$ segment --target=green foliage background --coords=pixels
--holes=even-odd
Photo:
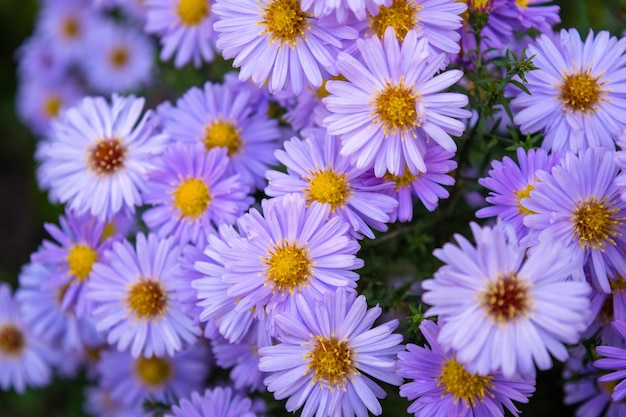
[[[45,235],[43,222],[56,222],[62,208],[48,204],[46,195],[37,189],[34,175],[35,165],[32,157],[36,140],[17,119],[14,100],[17,85],[15,52],[18,47],[32,32],[38,5],[37,0],[0,0],[0,281],[7,281],[15,288],[20,267],[28,262],[30,254],[36,249]],[[395,226],[381,239],[363,242],[363,251],[369,263],[362,272],[364,276],[359,286],[360,292],[406,318],[411,314],[409,298],[400,305],[394,301],[407,287],[386,282],[381,277],[410,273],[418,277],[427,277],[437,267],[434,260],[415,266],[411,259],[429,259],[433,248],[440,247],[454,232],[465,232],[469,221],[474,220],[474,212],[455,212],[459,209],[452,199],[463,197],[453,195],[451,201],[443,202],[435,213],[417,212],[416,219],[423,213],[424,223],[418,220],[415,228],[407,229],[406,225]],[[22,395],[0,392],[0,417],[85,417],[82,408],[84,379],[56,380],[43,389],[33,389]],[[619,37],[626,28],[626,0],[560,0],[563,27],[577,27],[584,36],[591,27],[596,31],[606,29]],[[574,408],[562,405],[562,382],[560,378],[560,367],[556,366],[552,371],[540,373],[537,383],[537,391],[528,405],[520,407],[524,416],[540,417],[569,416],[574,414]],[[166,63],[163,75],[168,78],[163,82],[168,84],[172,81],[177,90],[183,91],[191,84],[201,85],[205,80],[216,77],[214,72],[199,74],[191,68],[185,68],[183,74],[177,73]],[[405,416],[408,402],[392,393],[383,403],[384,416]],[[447,210],[446,215],[440,223],[427,216],[437,216]],[[444,220],[453,214],[455,219],[453,226]],[[455,229],[457,224],[466,226],[464,230]],[[175,97],[180,92],[172,91]]]

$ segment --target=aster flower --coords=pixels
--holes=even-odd
[[[23,80],[20,84],[17,92],[16,103],[18,114],[23,123],[27,125],[35,134],[44,136],[49,133],[50,128],[52,121],[57,120],[60,115],[68,108],[73,106],[84,96],[84,92],[80,86],[71,79],[56,80],[54,83],[34,78],[27,80]]]
[[[100,386],[108,392],[112,400],[128,407],[134,408],[142,405],[143,401],[148,399],[166,402],[172,402],[179,398],[188,397],[192,392],[200,389],[209,373],[209,351],[204,345],[198,344],[170,357],[140,356],[135,358],[127,352],[103,351],[98,367]]]
[[[224,388],[218,387],[211,390],[207,389],[202,396],[197,392],[192,393],[191,398],[182,400],[179,405],[172,407],[171,414],[165,414],[170,417],[227,417],[233,416],[242,417],[256,417],[257,414],[252,410],[252,403],[250,399],[234,394],[231,388]]]
[[[488,172],[489,176],[478,180],[479,184],[491,191],[485,200],[492,205],[478,210],[476,214],[477,218],[485,218],[497,216],[502,222],[513,226],[519,238],[527,235],[528,229],[523,223],[524,216],[533,213],[521,204],[521,199],[529,197],[537,181],[537,170],[543,170],[549,172],[558,161],[561,154],[549,154],[543,149],[531,149],[527,151],[520,147],[516,150],[517,163],[507,156],[502,161],[492,160],[492,169]]]
[[[543,132],[544,136],[543,148],[556,150],[560,149],[573,150],[602,146],[615,149],[614,138],[624,126],[621,110],[626,106],[626,94],[621,87],[626,81],[626,72],[624,68],[626,64],[626,39],[617,39],[604,30],[596,35],[591,31],[584,43],[575,29],[561,30],[559,39],[556,43],[544,34],[532,45],[528,49],[528,56],[534,56],[532,63],[540,69],[528,73],[526,86],[531,94],[521,92],[510,102],[515,114],[514,122],[519,125],[523,133]]]
[[[50,45],[52,41],[45,36],[39,31],[32,35],[20,45],[16,52],[16,57],[18,61],[18,68],[17,73],[20,80],[29,82],[35,79],[42,81],[46,84],[53,84],[66,79],[69,62],[58,54]]]
[[[304,406],[300,416],[366,416],[368,411],[375,415],[381,415],[382,409],[377,398],[385,398],[385,392],[373,379],[400,386],[402,379],[395,374],[397,353],[401,350],[402,335],[391,333],[399,325],[396,319],[371,328],[382,311],[378,306],[368,310],[365,298],[341,288],[334,292],[328,292],[318,299],[297,295],[297,315],[281,314],[276,317],[278,328],[278,343],[259,349],[260,360],[259,370],[271,373],[265,380],[268,389],[279,400],[287,398],[286,411],[293,412]]]
[[[178,69],[191,61],[196,68],[204,62],[212,62],[215,54],[215,35],[213,29],[215,18],[212,8],[213,0],[149,0],[145,2],[146,16],[145,30],[160,37],[162,48],[160,57],[163,61],[170,60],[174,55],[174,64]]]
[[[448,173],[457,168],[457,163],[453,160],[454,154],[446,151],[438,145],[431,143],[427,145],[424,161],[427,170],[413,175],[407,168],[402,175],[385,174],[384,178],[391,181],[395,186],[386,188],[382,191],[398,200],[398,206],[390,215],[390,222],[398,220],[402,222],[412,221],[414,196],[425,206],[427,210],[432,211],[438,206],[438,199],[449,198],[449,192],[441,185],[454,185],[455,181]]]
[[[467,4],[454,0],[394,0],[389,4],[383,6],[369,15],[367,33],[371,33],[381,39],[384,38],[387,28],[392,27],[401,43],[408,32],[412,30],[416,32],[418,39],[426,39],[428,43],[428,51],[427,61],[442,53],[453,54],[458,54],[460,50],[460,35],[458,30],[462,25],[463,19],[461,15],[467,10]],[[446,63],[441,63],[444,68]]]
[[[427,171],[424,159],[427,143],[433,140],[449,152],[456,152],[456,145],[450,135],[460,136],[466,125],[454,118],[470,117],[470,112],[460,109],[468,103],[466,95],[440,92],[452,85],[462,77],[461,71],[455,70],[446,71],[433,78],[445,58],[442,53],[430,63],[424,62],[427,55],[427,41],[418,39],[415,31],[408,31],[400,48],[392,27],[388,28],[383,41],[376,38],[357,41],[357,46],[364,59],[364,65],[346,53],[339,53],[337,66],[341,74],[349,81],[327,81],[326,88],[331,94],[323,100],[331,114],[322,121],[331,135],[342,136],[341,155],[350,156],[358,169],[374,168],[376,176],[381,177],[388,171],[394,175],[402,175],[407,167],[412,174]]]
[[[0,370],[0,389],[5,390],[13,389],[19,393],[23,393],[26,388],[46,385],[51,377],[50,363],[52,359],[44,344],[31,331],[22,318],[19,304],[13,299],[9,285],[5,283],[0,283]]]
[[[205,337],[214,338],[220,335],[231,343],[240,343],[247,334],[254,320],[252,310],[235,311],[238,299],[229,296],[228,291],[231,285],[222,281],[222,277],[226,272],[222,252],[230,247],[230,242],[240,237],[239,233],[231,226],[223,224],[219,229],[219,235],[212,235],[207,237],[208,242],[201,256],[197,257],[194,265],[196,272],[201,275],[191,281],[191,285],[196,291],[197,306],[201,309],[198,315],[200,322],[207,322],[205,329]]]
[[[443,322],[437,339],[444,349],[455,349],[457,360],[470,372],[484,376],[499,371],[507,378],[521,377],[527,379],[535,379],[535,363],[541,371],[552,367],[551,354],[561,362],[568,357],[565,343],[576,343],[587,326],[589,315],[589,294],[592,288],[585,282],[568,280],[574,268],[571,251],[555,242],[545,241],[528,252],[526,247],[519,245],[512,229],[501,223],[492,228],[481,228],[473,222],[471,226],[476,244],[475,248],[464,236],[456,235],[458,246],[450,243],[435,251],[433,255],[445,263],[435,274],[434,278],[423,281],[421,286],[426,290],[421,299],[432,307],[426,312],[427,317],[438,315]]]
[[[148,237],[140,233],[136,238],[136,249],[126,240],[113,243],[112,248],[105,253],[103,261],[94,264],[86,295],[94,304],[92,314],[98,330],[106,333],[108,343],[117,346],[119,351],[130,350],[132,356],[136,358],[142,355],[146,357],[172,355],[183,348],[183,344],[194,344],[200,332],[192,323],[192,319],[183,313],[182,306],[177,294],[179,286],[184,285],[175,277],[180,274],[178,259],[182,248],[172,239],[159,239],[151,233]]]
[[[203,90],[195,87],[190,89],[177,102],[175,107],[165,106],[158,108],[163,121],[163,130],[180,142],[192,145],[202,143],[207,151],[215,147],[224,147],[228,149],[229,163],[228,173],[240,175],[241,182],[262,189],[264,185],[264,173],[275,160],[273,152],[278,146],[277,140],[282,136],[277,121],[268,117],[267,112],[256,111],[251,100],[255,100],[255,107],[262,109],[267,107],[267,101],[258,97],[258,89],[253,85],[241,83],[237,86],[206,83]]]
[[[385,223],[389,222],[389,213],[398,205],[395,199],[380,192],[385,186],[382,181],[365,183],[364,178],[365,170],[354,168],[348,158],[339,154],[340,143],[337,137],[329,135],[322,129],[312,129],[305,132],[306,140],[301,140],[295,137],[283,144],[285,150],[277,150],[275,154],[277,158],[287,169],[286,173],[270,170],[265,174],[269,182],[264,192],[271,197],[278,197],[291,193],[299,193],[309,204],[315,201],[330,207],[331,216],[338,216],[350,224],[354,232],[374,239],[374,234],[370,228],[380,231],[388,230]]]
[[[46,283],[53,274],[53,267],[31,262],[23,266],[19,276],[20,285],[15,295],[15,299],[20,303],[23,319],[30,327],[33,333],[45,343],[59,348],[64,352],[73,356],[79,356],[86,347],[92,348],[101,345],[105,342],[102,337],[96,330],[92,319],[86,314],[79,318],[75,313],[62,308],[62,301],[69,286],[63,286],[56,288],[46,288]]]
[[[88,212],[102,220],[109,220],[120,211],[133,212],[135,206],[142,204],[139,192],[145,184],[145,173],[149,171],[152,157],[161,153],[168,136],[155,133],[151,120],[152,114],[149,110],[141,117],[145,99],[132,96],[124,97],[113,94],[110,104],[103,97],[86,97],[78,105],[67,110],[62,118],[53,124],[50,142],[45,145],[45,155],[37,176],[46,178],[44,183],[49,186],[51,199],[68,205],[71,210],[81,214]]]
[[[254,83],[260,86],[267,84],[268,91],[273,94],[286,88],[296,95],[300,94],[305,85],[315,89],[321,86],[323,80],[337,74],[335,67],[335,57],[343,46],[342,41],[355,39],[358,35],[357,31],[348,26],[336,24],[333,18],[319,19],[307,14],[299,0],[217,0],[213,10],[220,17],[213,27],[218,34],[217,45],[225,59],[234,58],[233,67],[241,67],[239,76],[241,80],[251,78]]]
[[[50,1],[42,2],[42,7],[37,17],[36,26],[41,31],[41,35],[53,52],[63,60],[67,62],[80,62],[85,46],[85,40],[89,31],[98,30],[97,28],[105,22],[99,14],[89,6],[88,2],[81,0],[67,0],[63,1]]]
[[[430,347],[422,347],[412,344],[407,344],[407,351],[399,352],[397,374],[411,381],[400,386],[400,395],[414,401],[409,407],[407,411],[418,417],[445,416],[472,417],[487,417],[504,416],[504,407],[513,415],[517,417],[519,412],[514,405],[512,400],[524,403],[528,403],[528,398],[534,391],[534,381],[512,380],[506,378],[498,372],[483,376],[469,373],[456,359],[453,351],[441,347],[437,341],[440,326],[429,320],[425,320],[420,324],[420,329]]]
[[[84,295],[85,284],[91,277],[93,264],[97,261],[102,259],[103,253],[110,245],[112,239],[104,239],[106,224],[89,215],[79,216],[66,209],[65,215],[59,216],[59,226],[47,222],[44,227],[55,241],[45,240],[37,251],[31,255],[32,261],[44,264],[49,270],[49,277],[42,284],[44,289],[48,290],[53,289],[58,292],[60,307],[65,310],[71,310],[79,317],[85,316],[88,311],[89,304]]]
[[[615,274],[626,276],[626,260],[623,255],[623,249],[626,244],[626,226],[624,222],[626,215],[626,203],[620,199],[617,188],[614,182],[619,170],[613,160],[614,152],[602,148],[581,150],[577,155],[569,151],[559,165],[552,168],[551,174],[544,171],[537,171],[538,181],[528,197],[521,200],[521,204],[532,213],[525,216],[524,223],[530,230],[528,239],[554,239],[565,244],[573,255],[576,266],[574,277],[579,280],[585,280],[584,265],[589,265],[591,282],[598,289],[610,294],[609,271],[613,270]]]
[[[329,219],[330,207],[313,201],[308,208],[304,199],[294,193],[278,199],[261,201],[263,214],[254,209],[240,218],[238,224],[242,238],[230,240],[228,247],[220,252],[227,272],[222,275],[223,282],[231,285],[227,292],[228,296],[238,299],[235,311],[240,312],[254,308],[257,315],[262,318],[265,310],[272,312],[278,305],[282,309],[289,308],[295,301],[294,295],[301,293],[310,298],[343,287],[354,290],[358,276],[353,270],[363,266],[363,261],[354,256],[360,247],[356,240],[347,235],[350,226],[337,216]]]
[[[150,38],[133,28],[114,24],[105,24],[97,31],[92,31],[86,40],[86,51],[82,65],[87,81],[92,88],[104,94],[134,90],[150,81],[153,64],[154,47]]]
[[[246,189],[240,182],[238,176],[226,175],[228,162],[227,149],[222,147],[212,149],[207,153],[199,143],[194,146],[185,146],[179,143],[175,146],[170,147],[163,153],[161,166],[150,172],[145,191],[142,197],[145,203],[155,206],[141,215],[147,226],[161,237],[174,236],[178,241],[199,243],[209,228],[214,228],[223,223],[233,224],[252,202],[252,198],[247,196]]]

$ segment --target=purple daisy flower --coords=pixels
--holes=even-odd
[[[241,237],[232,226],[222,225],[219,229],[219,236],[213,235],[207,237],[208,242],[201,257],[194,264],[196,271],[202,275],[191,282],[191,286],[196,290],[197,306],[200,307],[199,320],[207,323],[205,330],[205,337],[214,338],[220,335],[231,343],[240,343],[248,332],[254,320],[253,313],[250,309],[239,311],[235,309],[238,299],[228,296],[228,291],[231,285],[221,280],[226,271],[221,253],[230,247],[229,242]]]
[[[79,317],[85,316],[88,311],[89,304],[84,295],[85,284],[91,277],[93,264],[102,259],[103,253],[110,245],[112,239],[105,239],[104,234],[106,224],[89,215],[76,215],[67,209],[64,216],[59,216],[59,226],[47,222],[44,227],[55,241],[44,240],[40,248],[30,256],[33,262],[44,264],[49,270],[49,276],[43,284],[42,288],[46,290],[54,289],[59,292],[61,309],[70,310]]]
[[[340,143],[339,138],[329,135],[323,129],[312,129],[305,132],[306,140],[301,140],[295,137],[283,144],[285,150],[277,150],[275,154],[277,158],[287,169],[286,173],[270,170],[265,174],[269,182],[264,192],[271,197],[279,197],[291,193],[298,193],[310,204],[314,201],[330,207],[331,216],[338,216],[350,224],[357,237],[361,234],[373,239],[375,235],[370,228],[380,231],[386,231],[387,227],[385,223],[389,222],[389,214],[398,204],[394,198],[380,192],[385,186],[382,180],[366,183],[364,181],[366,170],[354,168],[348,158],[339,154]]]
[[[152,114],[149,110],[141,117],[145,99],[132,96],[124,97],[113,94],[110,104],[103,97],[86,97],[76,106],[66,111],[61,119],[53,123],[50,142],[45,145],[45,155],[37,176],[46,178],[45,184],[49,185],[51,200],[67,204],[71,210],[80,214],[88,212],[102,220],[109,220],[120,211],[133,212],[135,206],[141,205],[140,191],[145,183],[145,175],[151,167],[151,158],[161,152],[168,139],[166,135],[156,134],[151,120]]]
[[[224,388],[218,387],[211,390],[207,389],[202,396],[197,392],[193,392],[190,399],[183,399],[180,404],[172,407],[171,414],[166,414],[167,417],[229,417],[233,416],[242,417],[256,417],[257,414],[252,410],[252,403],[249,398],[245,398],[235,394],[230,387]]]
[[[450,135],[460,136],[466,125],[455,118],[469,117],[471,113],[461,108],[469,102],[464,94],[440,92],[452,85],[462,77],[462,72],[458,70],[446,71],[433,78],[440,68],[445,57],[442,53],[430,63],[424,62],[427,55],[427,43],[424,39],[418,42],[416,31],[409,31],[400,47],[392,28],[388,28],[383,41],[377,38],[356,41],[366,64],[361,63],[347,53],[340,53],[337,59],[337,68],[348,81],[327,81],[326,88],[331,94],[323,100],[331,114],[322,121],[330,134],[340,136],[342,140],[341,154],[352,157],[358,169],[374,168],[376,177],[381,177],[388,171],[394,175],[403,175],[406,166],[413,175],[427,170],[424,160],[427,142],[433,140],[449,152],[456,152],[456,145]]]
[[[146,211],[142,216],[147,226],[161,237],[172,236],[182,242],[190,241],[197,244],[205,237],[208,229],[217,227],[222,223],[234,224],[236,220],[252,203],[253,199],[247,195],[247,187],[243,186],[236,175],[227,175],[226,171],[229,161],[226,147],[215,148],[206,153],[201,145],[187,146],[178,143],[164,151],[161,165],[150,173],[142,198],[144,203],[156,206]]]
[[[302,293],[311,298],[342,287],[355,289],[358,274],[352,270],[363,267],[363,261],[355,256],[360,247],[359,243],[348,235],[349,225],[337,216],[329,219],[330,207],[313,201],[308,208],[304,199],[294,193],[278,199],[261,201],[263,214],[253,208],[238,220],[238,225],[242,238],[230,240],[228,247],[220,252],[227,272],[222,275],[222,281],[231,285],[227,292],[228,296],[238,299],[235,311],[240,312],[254,308],[257,317],[263,317],[265,312],[275,312],[276,307],[289,308],[295,301],[294,295]]]
[[[71,79],[56,80],[56,82],[46,81],[36,78],[21,81],[17,92],[16,103],[18,114],[23,123],[29,127],[36,135],[48,135],[52,121],[57,120],[62,113],[68,108],[75,105],[84,95],[84,92],[80,86]]]
[[[439,326],[431,320],[425,320],[420,324],[420,329],[430,347],[422,347],[412,344],[407,345],[407,351],[398,352],[397,374],[413,381],[403,384],[400,388],[400,396],[414,401],[409,407],[407,411],[418,417],[445,416],[470,417],[487,417],[504,416],[504,408],[517,417],[519,412],[514,405],[512,400],[527,404],[529,396],[535,391],[534,381],[514,380],[508,379],[498,372],[483,376],[469,373],[456,359],[453,351],[441,347],[437,341]]]
[[[532,63],[540,69],[528,73],[526,77],[528,81],[526,85],[531,94],[521,92],[510,102],[515,114],[514,122],[519,125],[523,133],[544,132],[543,148],[557,150],[573,150],[603,146],[611,149],[615,148],[614,138],[624,127],[621,110],[626,106],[626,92],[622,87],[626,82],[626,38],[617,39],[604,30],[595,35],[591,31],[586,40],[582,41],[576,29],[564,30],[560,31],[560,39],[556,43],[544,34],[528,50],[528,56],[534,56]]]
[[[358,35],[357,31],[351,27],[339,24],[332,18],[315,18],[306,12],[299,0],[217,0],[213,10],[220,17],[213,27],[218,34],[217,45],[225,59],[234,58],[233,66],[241,69],[238,77],[242,80],[250,79],[259,86],[267,85],[269,92],[273,94],[286,88],[296,95],[300,94],[305,85],[315,89],[321,86],[323,80],[337,74],[335,63],[336,55],[343,46],[342,41],[356,39]]]
[[[163,130],[178,141],[188,144],[202,143],[207,151],[215,147],[227,147],[230,162],[228,172],[234,174],[239,174],[242,181],[246,184],[261,189],[265,186],[264,175],[269,166],[275,163],[274,151],[278,146],[278,139],[282,136],[277,121],[269,118],[267,112],[255,111],[255,108],[264,109],[267,104],[264,99],[259,98],[257,88],[253,85],[241,83],[237,86],[206,83],[203,90],[195,87],[190,89],[177,102],[175,107],[169,106],[161,107],[158,112],[163,121]],[[251,99],[259,100],[253,108]]]
[[[107,333],[107,343],[116,346],[121,351],[129,349],[133,357],[172,355],[183,348],[183,344],[194,344],[200,333],[190,317],[184,314],[182,304],[178,297],[178,288],[183,285],[176,277],[180,274],[178,258],[182,249],[173,239],[159,239],[151,233],[147,238],[141,233],[136,236],[136,249],[126,240],[113,243],[112,248],[104,253],[104,261],[93,264],[93,272],[87,288],[87,296],[94,304],[92,314],[98,330]]]
[[[442,53],[451,54],[458,54],[460,50],[460,35],[458,31],[462,25],[463,19],[461,15],[467,10],[467,4],[454,0],[393,0],[391,4],[381,7],[370,15],[366,33],[370,33],[383,40],[387,28],[392,27],[401,43],[409,31],[414,30],[418,39],[426,39],[428,51],[427,61]],[[440,64],[445,67],[446,62]]]
[[[68,285],[50,289],[45,289],[47,280],[53,275],[52,267],[39,263],[30,263],[23,266],[19,276],[20,286],[16,292],[15,297],[20,304],[24,321],[31,327],[33,333],[44,342],[59,348],[67,354],[75,356],[81,354],[86,347],[93,348],[104,344],[104,339],[96,330],[92,319],[87,315],[79,317],[72,311],[68,311],[62,307],[62,301],[68,289]]]
[[[13,389],[19,393],[23,393],[26,388],[46,385],[50,381],[52,373],[50,367],[51,357],[49,352],[42,341],[32,333],[31,329],[23,320],[19,304],[13,299],[9,285],[0,281],[0,370],[0,389],[5,390]]]
[[[162,48],[160,56],[161,60],[165,61],[171,59],[174,55],[174,64],[178,69],[191,61],[197,68],[204,62],[212,62],[215,54],[215,37],[213,26],[215,19],[212,9],[212,0],[149,0],[145,2],[146,14],[145,30],[160,37]]]
[[[523,223],[524,216],[533,213],[521,204],[521,199],[529,197],[537,181],[537,170],[543,170],[549,172],[558,161],[561,154],[549,154],[543,149],[531,149],[527,151],[520,147],[516,150],[517,163],[507,156],[501,161],[491,161],[492,169],[488,172],[489,176],[478,180],[479,184],[491,191],[485,200],[493,206],[483,207],[475,213],[478,218],[498,217],[502,222],[513,226],[518,237],[524,237],[529,230]]]
[[[493,227],[481,228],[473,222],[471,226],[476,246],[460,235],[454,235],[459,246],[449,243],[434,252],[434,256],[446,263],[435,274],[433,279],[424,280],[421,285],[426,291],[421,299],[432,306],[427,312],[427,316],[438,315],[443,324],[437,340],[444,349],[455,349],[458,361],[471,373],[477,373],[483,376],[499,371],[507,378],[521,377],[527,379],[535,379],[535,363],[542,371],[552,366],[551,354],[562,362],[568,355],[565,343],[577,343],[588,323],[590,286],[585,282],[568,280],[575,267],[569,250],[560,244],[546,241],[528,251],[526,247],[519,245],[512,228],[500,223]]]
[[[38,79],[49,84],[54,84],[63,80],[67,77],[68,66],[69,62],[58,54],[50,45],[51,41],[44,35],[40,32],[36,32],[26,40],[22,44],[16,52],[16,57],[18,61],[18,68],[17,75],[20,80],[29,80]]]
[[[396,355],[401,349],[402,336],[391,332],[398,326],[398,320],[392,320],[371,328],[382,311],[378,306],[368,310],[365,298],[341,288],[333,292],[328,292],[318,299],[297,295],[297,315],[279,314],[276,318],[278,329],[278,344],[259,349],[260,360],[259,370],[272,374],[265,379],[268,390],[279,400],[287,398],[286,411],[293,412],[303,406],[301,417],[322,416],[366,416],[368,411],[375,415],[381,415],[382,409],[377,398],[385,398],[385,392],[373,379],[379,380],[392,385],[400,385],[403,381],[396,373]]]
[[[169,357],[143,356],[133,357],[127,352],[103,351],[98,366],[101,387],[109,393],[113,401],[117,401],[127,407],[138,407],[147,399],[166,402],[173,402],[177,399],[187,397],[194,391],[200,390],[210,371],[209,363],[210,351],[202,344],[198,344]]]
[[[413,175],[407,168],[401,176],[386,173],[384,178],[391,181],[395,186],[386,188],[382,191],[398,200],[398,207],[391,213],[390,222],[398,221],[403,222],[412,221],[414,196],[423,203],[427,210],[432,211],[438,206],[439,199],[448,198],[450,193],[441,185],[454,185],[455,179],[447,174],[457,168],[457,163],[453,160],[454,154],[446,151],[435,143],[429,143],[424,156],[424,162],[427,170]]]
[[[85,48],[85,39],[90,31],[96,30],[106,21],[84,0],[66,0],[64,1],[48,1],[42,2],[42,7],[37,18],[36,26],[41,31],[41,35],[55,55],[67,62],[80,62]]]
[[[617,402],[626,397],[626,351],[622,342],[621,346],[596,346],[596,353],[603,358],[594,361],[593,365],[599,369],[613,371],[598,378],[598,381],[602,382],[619,381],[613,388],[611,396],[612,400]],[[626,322],[619,320],[614,320],[611,324],[624,341],[626,338]]]
[[[153,63],[154,45],[149,37],[135,29],[118,24],[108,23],[95,31],[91,31],[86,40],[86,51],[81,65],[87,81],[92,88],[103,94],[135,90],[151,81]]]
[[[618,190],[614,182],[619,170],[613,160],[614,152],[603,148],[581,150],[577,155],[570,151],[564,156],[560,164],[552,168],[551,172],[537,171],[537,182],[529,197],[521,200],[521,205],[531,212],[524,217],[524,224],[530,229],[528,239],[553,239],[566,245],[574,257],[573,261],[577,267],[574,273],[574,279],[586,280],[585,265],[589,265],[590,278],[595,287],[610,294],[609,274],[611,270],[622,276],[626,276],[626,260],[623,255],[623,251],[626,246],[626,203],[619,198]]]

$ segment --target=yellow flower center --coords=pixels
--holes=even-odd
[[[149,279],[141,279],[131,287],[127,293],[126,304],[127,308],[133,312],[138,319],[151,319],[161,316],[165,313],[167,305],[167,295],[161,283],[155,280]]]
[[[463,400],[467,407],[476,405],[478,401],[482,402],[486,395],[495,396],[488,390],[494,386],[491,382],[494,376],[482,376],[475,374],[469,374],[461,364],[457,362],[454,357],[444,363],[442,373],[437,377],[438,385],[444,388],[445,392],[453,395],[455,405],[458,400]]]
[[[412,0],[393,0],[392,4],[388,7],[381,6],[377,15],[370,18],[370,28],[381,40],[384,36],[385,30],[389,27],[393,27],[398,40],[402,42],[407,32],[416,26],[418,20],[417,13],[420,7]]]
[[[347,179],[347,173],[340,174],[336,173],[331,166],[324,170],[318,169],[314,172],[312,172],[310,177],[305,177],[309,185],[305,192],[305,197],[308,202],[315,201],[322,203],[330,204],[331,208],[331,213],[335,211],[337,207],[342,207],[350,197],[350,185]]]
[[[209,14],[210,8],[208,0],[180,0],[177,11],[178,15],[183,23],[188,26],[195,26],[201,23]]]
[[[582,72],[565,76],[560,88],[560,99],[566,107],[573,111],[580,111],[585,113],[596,110],[597,104],[600,100],[603,92],[600,88],[602,84],[598,82],[598,77],[594,78],[587,72]]]
[[[88,159],[88,166],[98,174],[104,174],[109,175],[114,173],[123,167],[126,154],[126,150],[122,145],[119,139],[107,139],[98,141],[94,147],[90,151]]]
[[[415,127],[421,126],[418,120],[420,115],[417,112],[416,105],[416,101],[420,95],[413,91],[413,85],[409,86],[405,86],[402,78],[397,86],[387,82],[381,93],[377,91],[374,101],[374,111],[376,115],[376,122],[382,125],[383,131],[386,137],[390,134],[396,134],[399,132],[406,132]]]
[[[409,187],[413,181],[418,178],[419,175],[412,174],[406,166],[403,174],[399,176],[388,172],[384,175],[384,179],[386,179],[394,182],[396,191],[403,187]]]
[[[321,99],[326,97],[330,95],[326,88],[326,84],[327,80],[323,79],[321,85],[315,92],[316,97],[321,100]],[[332,80],[336,80],[347,81],[347,80],[343,75],[339,74],[340,75],[333,76],[329,79]]]
[[[140,379],[147,385],[153,387],[157,387],[168,381],[171,377],[173,372],[170,362],[165,358],[154,357],[148,358],[141,357],[135,361],[135,370]]]
[[[520,7],[525,8],[528,6],[528,0],[515,0],[516,5]]]
[[[22,331],[12,324],[6,324],[0,327],[0,353],[9,356],[19,356],[27,345]]]
[[[43,112],[45,116],[52,119],[56,117],[59,113],[63,103],[61,97],[55,94],[52,94],[44,99],[43,108]]]
[[[319,335],[315,337],[313,350],[306,354],[306,359],[309,359],[306,374],[312,374],[314,384],[322,381],[326,383],[326,387],[332,390],[338,387],[345,387],[346,381],[352,378],[352,374],[359,374],[355,367],[354,356],[354,352],[349,346],[347,340],[340,341],[333,335],[330,339],[326,339]]]
[[[466,0],[467,5],[468,3],[468,8],[472,10],[474,12],[478,12],[485,11],[492,6],[492,0]]]
[[[270,34],[271,38],[271,42],[278,41],[283,45],[286,44],[293,49],[297,43],[299,37],[305,37],[304,33],[309,27],[308,20],[309,16],[302,10],[298,0],[274,0],[268,4],[266,8],[262,8],[263,14],[263,22],[266,26],[264,33]]]
[[[617,275],[617,276],[614,281],[610,281],[610,286],[612,294],[620,293],[626,291],[626,281],[621,275]]]
[[[502,325],[519,317],[527,315],[530,311],[530,301],[529,284],[521,280],[514,274],[504,276],[499,277],[497,281],[489,283],[487,290],[480,294],[480,305],[486,308],[488,314],[492,319]]]
[[[173,194],[173,198],[174,206],[182,213],[183,217],[189,217],[195,219],[206,212],[208,206],[211,200],[210,190],[207,184],[202,179],[196,178],[191,178],[181,182]]]
[[[284,295],[285,291],[289,291],[292,295],[295,289],[299,289],[309,281],[311,262],[308,256],[308,250],[301,247],[296,243],[292,244],[280,242],[271,250],[268,250],[268,257],[262,259],[262,263],[267,266],[267,277],[266,281],[272,288],[274,292],[279,291]]]
[[[81,27],[79,21],[73,16],[66,16],[61,22],[61,32],[62,36],[68,39],[72,40],[78,37],[81,31]]]
[[[534,188],[535,183],[530,183],[525,187],[517,191],[514,191],[514,195],[516,196],[517,202],[517,208],[519,213],[525,215],[534,214],[536,213],[528,209],[521,204],[521,200],[525,198],[530,198],[530,193]]]
[[[232,156],[238,152],[242,144],[240,133],[241,129],[238,129],[236,123],[229,120],[224,121],[220,118],[204,127],[205,133],[203,141],[206,150],[208,151],[216,147],[224,147],[228,148],[228,155]]]
[[[601,200],[597,197],[591,196],[577,203],[575,211],[572,218],[574,225],[573,229],[581,246],[586,249],[602,249],[608,243],[615,245],[614,237],[620,235],[616,229],[623,223],[624,218],[614,216],[620,210],[609,208],[613,205],[608,203],[608,196]]]
[[[118,45],[110,50],[108,55],[108,59],[110,63],[114,68],[119,69],[126,67],[129,61],[130,56],[130,52],[128,48],[124,45]]]
[[[79,282],[83,282],[88,277],[91,272],[93,264],[97,261],[97,252],[92,248],[85,245],[75,244],[70,248],[67,260],[68,262],[70,274],[74,276]]]

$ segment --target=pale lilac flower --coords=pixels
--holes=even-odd
[[[396,374],[396,355],[401,349],[402,335],[392,333],[398,325],[397,319],[372,327],[382,311],[378,306],[368,310],[365,297],[339,289],[333,292],[328,292],[319,298],[306,297],[301,294],[297,295],[297,314],[279,314],[276,318],[278,329],[278,343],[259,349],[260,360],[259,369],[270,374],[265,380],[268,389],[277,400],[287,399],[286,406],[287,411],[294,412],[302,407],[301,417],[322,416],[366,416],[370,411],[374,416],[383,413],[377,398],[384,398],[386,393],[374,380],[379,380],[392,385],[400,385],[403,379]]]
[[[350,156],[358,169],[374,168],[376,177],[382,177],[387,171],[394,175],[402,175],[407,168],[413,175],[427,170],[424,159],[428,142],[433,141],[449,152],[456,152],[456,144],[450,135],[461,136],[466,125],[456,118],[467,118],[472,114],[461,108],[467,104],[468,98],[463,94],[441,92],[455,83],[463,76],[460,70],[445,71],[436,76],[446,55],[440,54],[430,64],[424,60],[428,56],[426,40],[418,41],[416,31],[409,31],[400,47],[392,28],[388,28],[383,40],[376,38],[356,41],[358,48],[363,56],[364,64],[346,53],[339,53],[337,66],[341,74],[349,81],[327,81],[326,88],[331,94],[323,100],[331,114],[322,121],[330,134],[340,136],[342,141],[341,155]]]
[[[570,250],[563,245],[553,241],[546,241],[528,251],[526,247],[520,245],[512,228],[500,223],[493,227],[481,228],[472,222],[472,230],[476,243],[475,247],[464,237],[456,235],[457,245],[449,243],[434,252],[434,256],[444,262],[433,278],[421,282],[425,292],[421,299],[432,307],[427,310],[426,316],[438,315],[443,324],[437,340],[444,349],[455,349],[458,361],[470,372],[484,376],[494,372],[501,372],[507,378],[521,377],[534,380],[536,364],[541,371],[552,367],[551,355],[562,362],[568,355],[565,344],[577,343],[590,318],[589,299],[591,288],[586,282],[572,281],[570,277],[575,268]]]
[[[305,11],[299,0],[217,0],[213,11],[220,17],[213,27],[218,34],[217,45],[225,59],[234,58],[233,67],[241,67],[239,77],[242,81],[251,78],[254,83],[260,86],[267,84],[268,91],[273,94],[286,88],[296,95],[300,94],[306,85],[316,89],[322,85],[323,80],[338,74],[335,64],[336,55],[343,47],[342,41],[355,39],[358,35],[356,30],[346,25],[339,25],[332,17],[317,19]]]

